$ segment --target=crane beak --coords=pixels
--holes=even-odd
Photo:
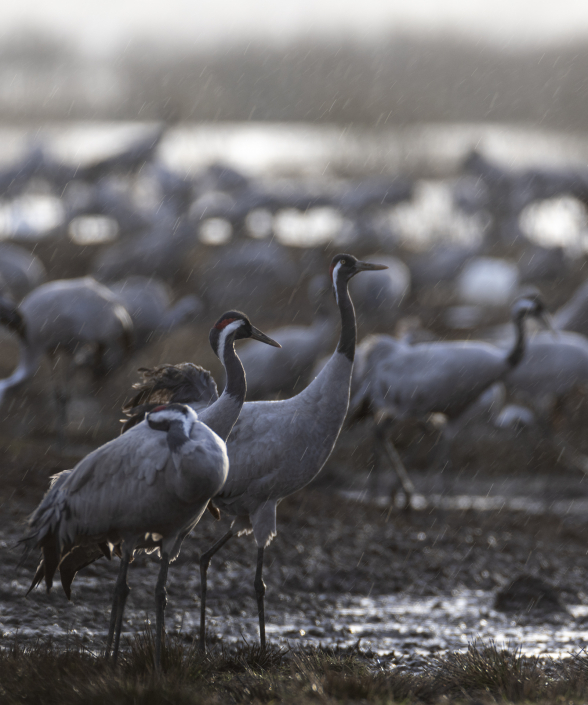
[[[375,264],[362,261],[357,261],[355,266],[357,272],[366,271],[373,271],[389,269],[387,265]]]
[[[260,342],[270,345],[274,347],[281,348],[280,344],[253,326],[251,328],[251,338]]]

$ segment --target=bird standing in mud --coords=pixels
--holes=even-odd
[[[229,472],[225,443],[197,418],[197,414],[186,405],[173,404],[154,408],[141,424],[91,453],[72,470],[59,474],[30,520],[28,534],[23,541],[26,551],[41,547],[43,553],[45,582],[49,591],[60,560],[78,545],[97,544],[108,558],[116,545],[122,556],[114,593],[107,647],[107,655],[114,641],[113,661],[117,659],[124,608],[129,589],[127,582],[128,567],[135,551],[141,547],[160,551],[161,563],[156,590],[156,667],[160,665],[168,565],[178,557],[186,531],[197,523],[212,497],[222,488]]]
[[[354,380],[355,391],[351,401],[351,408],[356,417],[367,412],[377,419],[376,437],[382,442],[391,463],[403,485],[405,492],[410,495],[412,486],[398,454],[385,435],[384,421],[412,418],[421,419],[434,412],[446,415],[450,427],[444,434],[445,443],[458,430],[464,412],[489,388],[519,366],[524,357],[526,347],[525,320],[530,316],[545,318],[545,306],[537,292],[518,298],[512,306],[511,316],[517,333],[513,346],[505,351],[493,345],[480,341],[443,341],[411,345],[386,335],[368,337],[360,346],[361,358]]]

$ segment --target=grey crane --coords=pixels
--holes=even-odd
[[[168,333],[185,323],[196,321],[203,312],[204,304],[194,295],[184,296],[173,305],[170,290],[163,281],[153,277],[145,277],[137,275],[109,284],[108,287],[130,314],[133,324],[135,346],[143,345],[155,338],[158,333]]]
[[[78,545],[98,544],[108,557],[116,545],[121,553],[121,563],[114,592],[107,648],[109,654],[114,639],[113,661],[117,659],[124,608],[128,594],[127,571],[135,550],[155,541],[162,560],[156,588],[156,667],[160,662],[168,567],[179,554],[186,531],[198,522],[210,500],[222,487],[228,475],[228,459],[224,442],[202,422],[191,408],[185,405],[173,404],[154,408],[140,425],[89,454],[74,469],[55,476],[53,484],[30,519],[28,534],[24,539],[25,551],[42,548],[47,589],[51,588],[54,574],[62,558]]]
[[[331,310],[331,301],[326,302],[326,294],[330,294],[330,284],[326,276],[317,275],[310,281],[308,295],[315,310],[314,323],[310,326],[287,326],[271,331],[271,336],[283,346],[279,350],[271,347],[261,348],[250,343],[243,345],[240,356],[247,375],[247,396],[248,400],[273,398],[277,395],[290,396],[306,386],[311,380],[311,374],[315,364],[332,346],[336,328],[336,321]]]
[[[207,588],[207,573],[212,557],[232,537],[253,532],[257,548],[257,565],[254,585],[257,598],[261,646],[265,647],[265,627],[263,567],[264,551],[276,534],[276,512],[279,501],[305,486],[319,473],[332,451],[344,421],[349,403],[349,392],[356,342],[355,314],[348,290],[349,280],[360,272],[384,269],[385,265],[363,262],[348,254],[339,254],[331,261],[330,276],[341,319],[341,333],[336,350],[318,376],[301,393],[289,399],[277,401],[246,402],[229,438],[227,445],[231,467],[230,476],[223,490],[214,499],[215,506],[235,518],[228,532],[200,558],[200,566],[202,586],[200,640],[201,648],[205,649],[205,615]],[[221,418],[215,421],[206,420],[214,430]]]
[[[357,367],[351,409],[357,417],[367,412],[379,421],[376,435],[382,442],[389,459],[408,495],[413,491],[399,456],[383,432],[384,421],[412,418],[423,418],[433,413],[443,413],[454,427],[466,409],[484,392],[518,366],[523,358],[526,342],[524,322],[529,315],[544,318],[544,305],[536,293],[518,299],[512,306],[512,318],[516,328],[517,336],[512,348],[506,351],[487,343],[476,341],[443,341],[411,345],[385,335],[373,336],[361,343],[361,366]]]
[[[207,371],[189,362],[174,366],[164,364],[153,370],[142,369],[144,382],[134,386],[139,391],[125,408],[129,407],[131,417],[123,426],[123,433],[141,424],[146,413],[168,402],[173,404],[188,402],[199,410],[200,419],[213,429],[224,442],[238,417],[245,399],[246,389],[245,373],[234,348],[235,340],[250,338],[278,348],[278,343],[253,326],[246,315],[237,311],[228,311],[221,316],[210,331],[210,342],[214,352],[222,362],[226,372],[227,382],[223,393],[219,399],[214,381]],[[70,600],[72,583],[77,572],[103,555],[103,551],[97,543],[85,542],[84,546],[79,546],[63,557],[59,565],[61,582],[66,595]],[[46,563],[44,558],[38,567],[28,592],[37,586],[46,575]],[[219,519],[218,510],[209,504],[210,511]],[[156,541],[145,545],[157,547]],[[191,526],[186,530],[185,535],[191,530]]]
[[[53,354],[61,347],[73,352],[81,345],[90,344],[95,347],[96,357],[94,368],[96,373],[106,372],[104,356],[110,347],[129,352],[132,348],[132,322],[128,313],[109,290],[90,277],[76,279],[51,281],[36,288],[25,297],[18,307],[6,301],[0,301],[0,321],[19,335],[20,359],[17,368],[9,377],[0,381],[0,405],[7,390],[34,376],[44,353]]]

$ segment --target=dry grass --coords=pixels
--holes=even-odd
[[[156,674],[152,668],[153,636],[147,632],[133,640],[123,654],[119,667],[115,669],[101,657],[77,645],[59,651],[49,642],[23,648],[17,642],[0,653],[0,701],[5,705],[24,703],[44,705],[152,704],[171,703],[178,705],[233,703],[335,703],[346,702],[403,703],[527,703],[556,704],[584,702],[588,694],[588,658],[581,654],[567,661],[555,662],[522,656],[517,649],[500,649],[494,644],[471,644],[466,653],[456,653],[430,659],[419,673],[397,668],[387,669],[369,652],[316,648],[291,651],[271,647],[264,654],[258,646],[217,647],[204,656],[179,636],[168,638],[164,652],[162,674]]]

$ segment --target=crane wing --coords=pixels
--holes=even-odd
[[[64,484],[63,489],[67,489],[70,495],[77,493],[90,482],[97,489],[114,480],[118,483],[127,476],[134,476],[138,482],[142,481],[151,486],[155,481],[157,473],[163,469],[170,456],[170,451],[166,441],[166,434],[150,429],[146,422],[142,422],[124,434],[97,449],[84,458],[74,469]]]
[[[324,434],[321,418],[328,410],[313,405],[312,400],[297,399],[280,402],[258,402],[246,404],[227,442],[230,467],[227,481],[219,495],[219,506],[230,505],[239,513],[248,513],[261,501],[283,498],[306,484],[316,473],[309,477],[305,469],[309,465],[319,471],[331,450],[322,442]],[[305,404],[310,404],[315,413],[309,418]],[[329,401],[325,396],[324,404],[328,405]]]
[[[227,444],[227,450],[229,457],[229,476],[219,496],[226,500],[237,498],[244,494],[252,483],[264,477],[267,473],[267,466],[273,466],[279,462],[279,450],[282,444],[276,443],[276,430],[273,426],[276,420],[271,413],[264,413],[261,407],[272,407],[272,402],[257,402],[244,408],[232,431]],[[257,461],[260,457],[264,458],[264,464]],[[240,452],[242,448],[247,448],[247,453]]]

